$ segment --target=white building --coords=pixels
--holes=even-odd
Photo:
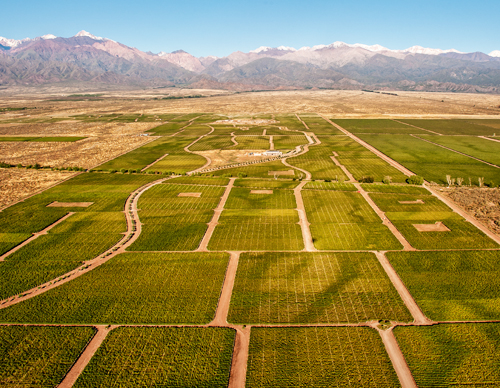
[[[264,154],[266,156],[282,156],[282,152],[278,150],[267,150],[269,151],[265,151]]]

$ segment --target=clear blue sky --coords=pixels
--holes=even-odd
[[[392,0],[369,1],[365,0],[323,0],[254,0],[214,1],[188,0],[98,1],[94,0],[80,1],[57,0],[49,2],[27,1],[7,1],[2,4],[2,20],[0,24],[0,36],[17,39],[39,36],[50,33],[58,36],[69,37],[84,29],[98,36],[103,36],[142,50],[155,52],[182,49],[198,56],[214,55],[225,56],[236,50],[248,51],[263,45],[273,47],[283,45],[297,47],[328,44],[338,40],[351,43],[380,44],[392,49],[403,49],[417,44],[426,47],[447,49],[452,48],[467,52],[500,50],[500,0],[463,1],[422,0],[418,1]]]

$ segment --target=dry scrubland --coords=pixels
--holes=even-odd
[[[55,184],[74,175],[75,173],[63,171],[37,170],[16,169],[11,168],[9,169],[0,169],[0,209],[10,204]]]
[[[62,117],[79,114],[106,114],[115,112],[128,113],[182,113],[203,112],[234,115],[243,114],[256,114],[264,112],[272,112],[276,114],[294,112],[314,112],[349,117],[363,116],[368,117],[431,117],[468,116],[472,115],[485,116],[500,115],[500,97],[495,95],[444,93],[395,92],[398,96],[356,91],[317,90],[309,91],[280,91],[237,93],[222,91],[204,91],[185,89],[145,90],[126,92],[101,91],[97,89],[87,93],[103,95],[96,100],[81,98],[77,99],[63,98],[74,92],[53,88],[44,94],[25,90],[19,90],[20,95],[8,96],[9,92],[14,94],[16,90],[4,91],[0,96],[0,109],[4,106],[36,106],[41,111],[29,111],[31,117],[43,116]],[[152,100],[156,98],[204,94],[205,98],[174,100]],[[3,117],[20,117],[17,111]]]
[[[500,234],[500,190],[487,188],[478,189],[462,188],[450,188],[443,191],[444,194],[457,204],[466,210],[476,218],[486,225],[487,225],[489,229],[498,234]]]
[[[500,120],[476,121],[479,117],[499,118],[499,96],[397,92],[398,96],[352,91],[313,91],[240,93],[163,89],[129,92],[105,91],[103,96],[63,98],[61,90],[46,88],[53,95],[31,94],[0,100],[0,136],[20,136],[0,143],[0,162],[95,168],[0,211],[0,386],[11,388],[22,386],[97,387],[119,386],[276,387],[368,387],[465,386],[498,386],[500,330],[500,237],[447,203],[443,193],[498,233],[500,168],[500,143],[483,138],[500,131]],[[11,167],[0,169],[0,207],[61,180],[76,172]],[[253,164],[247,149],[273,147],[296,152],[269,162]],[[407,185],[408,169],[437,184]],[[465,187],[454,184],[459,177],[478,185],[482,174],[491,188]],[[173,100],[150,100],[172,94],[189,96],[196,93],[211,97]],[[82,136],[86,138],[56,142],[49,137]],[[228,163],[241,163],[233,168],[205,170]],[[1,111],[2,107],[30,107],[35,109]],[[415,120],[422,117],[452,118],[456,120]],[[377,121],[358,118],[385,117]],[[138,136],[147,131],[155,137]]]

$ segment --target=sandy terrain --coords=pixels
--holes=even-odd
[[[74,175],[74,172],[67,172],[44,170],[10,168],[8,169],[0,169],[0,208],[4,207],[31,195],[41,190],[49,187],[57,183]]]

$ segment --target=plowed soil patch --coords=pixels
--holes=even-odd
[[[413,224],[414,227],[420,232],[447,232],[451,230],[445,225],[441,222],[437,222],[434,224]]]

